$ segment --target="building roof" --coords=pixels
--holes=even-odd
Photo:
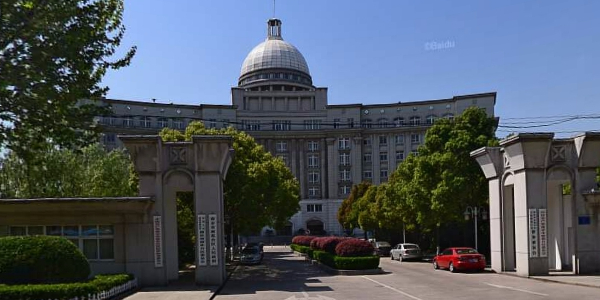
[[[138,202],[154,202],[154,199],[151,197],[98,197],[96,198],[36,198],[14,199],[0,199],[0,204],[16,204],[39,203],[56,203],[79,202]]]
[[[277,19],[270,19],[268,22],[268,36],[266,40],[252,49],[245,59],[242,65],[240,77],[252,72],[265,69],[289,69],[302,72],[310,76],[308,65],[304,57],[296,47],[282,39],[281,34],[281,21]]]

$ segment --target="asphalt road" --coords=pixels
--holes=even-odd
[[[441,270],[434,270],[430,263],[392,261],[388,258],[382,258],[380,266],[385,270],[387,274],[362,276],[331,276],[297,256],[289,252],[280,252],[283,248],[270,249],[266,247],[265,259],[262,264],[257,266],[240,266],[219,294],[215,299],[272,299],[281,300],[310,299],[314,300],[367,299],[371,300],[390,299],[432,300],[437,299],[470,299],[499,300],[539,299],[600,300],[600,289],[545,282],[491,273],[452,273]]]

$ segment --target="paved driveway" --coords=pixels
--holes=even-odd
[[[500,300],[559,299],[596,300],[600,299],[600,289],[545,282],[490,273],[463,273],[453,274],[447,271],[435,271],[429,263],[391,261],[387,258],[382,258],[381,266],[388,274],[363,276],[332,276],[325,273],[315,266],[305,262],[303,258],[294,255],[286,248],[265,246],[265,262],[257,266],[241,266],[233,275],[222,291],[215,299],[246,299],[283,300],[306,299],[318,300],[363,299],[375,300],[384,299],[403,299],[422,300],[445,299]]]

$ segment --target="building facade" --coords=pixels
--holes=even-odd
[[[297,48],[282,39],[282,22],[276,18],[267,21],[267,38],[249,53],[243,63],[237,86],[231,89],[231,105],[184,105],[149,102],[105,99],[102,103],[111,107],[112,115],[100,118],[104,131],[103,142],[108,149],[122,146],[117,134],[155,134],[164,127],[183,130],[189,122],[200,120],[209,128],[219,128],[233,126],[248,133],[269,152],[283,160],[300,182],[301,210],[291,218],[289,226],[275,233],[288,235],[304,229],[314,234],[343,234],[343,229],[337,220],[337,211],[342,202],[348,195],[352,186],[365,180],[377,184],[385,182],[400,162],[423,145],[426,130],[439,118],[453,118],[469,107],[476,106],[484,109],[492,117],[497,93],[490,93],[456,96],[446,99],[383,104],[356,104],[328,105],[327,88],[314,86],[306,60]]]

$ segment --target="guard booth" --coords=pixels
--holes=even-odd
[[[226,278],[223,217],[224,213],[223,184],[232,159],[231,136],[194,136],[191,142],[163,142],[158,135],[141,136],[119,136],[129,151],[139,178],[139,197],[76,198],[0,199],[0,236],[11,235],[53,235],[66,237],[80,247],[90,262],[92,274],[111,273],[133,273],[141,286],[167,285],[170,281],[178,279],[178,254],[176,193],[181,192],[194,192],[194,202],[196,245],[195,262],[195,282],[199,285],[221,285]]]
[[[587,133],[571,138],[563,139],[554,139],[553,133],[521,133],[502,140],[499,147],[484,147],[472,152],[471,156],[477,160],[489,182],[489,199],[491,250],[492,269],[497,272],[515,272],[521,276],[546,275],[551,271],[567,271],[577,274],[600,272],[600,227],[598,221],[600,202],[600,194],[596,180],[596,170],[600,165],[600,133]]]

